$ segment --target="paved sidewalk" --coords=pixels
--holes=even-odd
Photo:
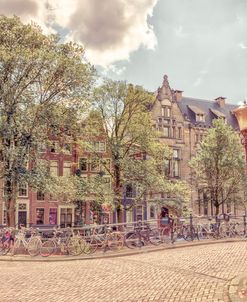
[[[236,276],[247,272],[247,241],[239,242],[223,243],[183,247],[133,255],[127,257],[107,258],[81,261],[59,262],[14,262],[4,261],[0,262],[1,277],[0,288],[0,302],[7,302],[123,302],[206,302],[230,302],[229,289],[232,281]]]
[[[119,251],[115,252],[108,251],[104,253],[102,250],[100,250],[93,254],[89,255],[83,254],[78,256],[60,255],[54,255],[47,257],[35,256],[37,257],[32,257],[29,255],[19,255],[11,256],[7,255],[3,256],[0,256],[0,261],[10,261],[39,262],[44,262],[65,261],[88,260],[107,258],[119,257],[150,253],[160,251],[172,249],[176,249],[186,247],[197,246],[212,245],[223,243],[247,241],[242,239],[223,239],[221,240],[204,240],[198,241],[196,240],[192,242],[183,241],[177,242],[174,244],[162,244],[158,246],[152,246],[152,245],[136,249],[129,249],[126,247]]]

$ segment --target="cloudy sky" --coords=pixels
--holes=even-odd
[[[189,96],[208,99],[213,99],[219,96],[227,97],[229,102],[238,103],[247,98],[247,0],[242,0],[0,0],[0,14],[10,15],[17,14],[25,23],[33,20],[41,25],[46,33],[53,32],[59,32],[65,40],[73,40],[85,46],[87,58],[95,65],[101,74],[111,78],[123,80],[144,86],[147,90],[154,91],[162,84],[163,75],[167,74],[172,88],[183,90],[185,96]]]

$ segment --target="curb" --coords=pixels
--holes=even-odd
[[[220,240],[214,241],[182,243],[177,245],[165,246],[161,246],[153,248],[147,247],[149,248],[141,248],[138,250],[127,250],[123,252],[102,254],[98,255],[86,256],[66,256],[68,257],[60,256],[51,256],[47,258],[43,258],[39,256],[41,258],[32,258],[29,255],[25,256],[6,256],[0,257],[0,261],[21,262],[61,262],[68,261],[89,260],[102,259],[122,257],[126,256],[130,256],[140,254],[144,254],[166,250],[176,249],[188,247],[200,246],[217,244],[222,243],[246,242],[246,240],[240,239],[230,239],[226,240]],[[231,300],[235,302],[237,300]]]
[[[247,301],[247,296],[243,297],[240,297],[239,293],[244,285],[244,283],[246,283],[247,280],[247,273],[242,273],[231,280],[231,281],[228,288],[228,296],[230,301],[233,302],[242,302]],[[245,286],[247,285],[245,284]],[[246,292],[246,289],[245,290]]]

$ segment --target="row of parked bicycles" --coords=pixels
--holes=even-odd
[[[83,254],[92,254],[100,250],[104,252],[109,251],[119,251],[125,247],[130,249],[141,248],[148,245],[157,246],[163,244],[173,244],[176,242],[184,240],[188,241],[212,239],[231,238],[246,238],[246,225],[239,222],[202,222],[193,224],[192,220],[181,220],[178,222],[171,221],[166,225],[161,226],[159,221],[139,221],[130,226],[121,224],[109,225],[93,226],[81,228],[55,228],[46,230],[42,230],[38,228],[31,228],[21,227],[17,230],[13,228],[4,228],[0,230],[0,255],[5,255],[28,254],[33,257],[39,255],[43,257],[47,257],[53,255],[60,255],[64,254],[68,255],[77,256]]]

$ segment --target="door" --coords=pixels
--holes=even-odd
[[[27,223],[27,212],[25,211],[18,211],[18,224],[19,226],[22,225],[26,227]]]

